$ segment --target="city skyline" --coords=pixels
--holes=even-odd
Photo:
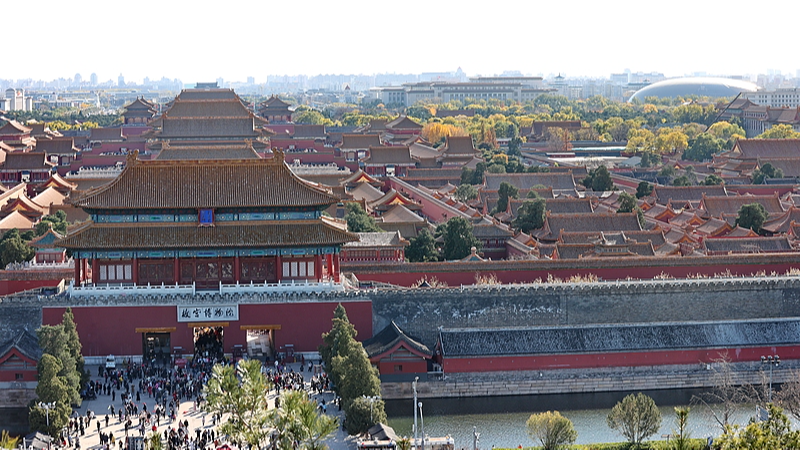
[[[81,0],[65,8],[62,3],[45,0],[40,10],[52,12],[36,16],[36,32],[23,33],[23,48],[52,50],[27,58],[26,63],[6,65],[0,78],[49,80],[81,74],[86,81],[95,72],[99,81],[116,80],[120,74],[137,83],[146,77],[178,79],[188,83],[218,79],[243,83],[250,77],[263,84],[270,75],[356,74],[450,72],[460,67],[469,75],[492,76],[509,70],[531,75],[564,74],[571,77],[604,77],[629,69],[633,72],[663,72],[668,78],[696,73],[745,76],[776,71],[795,77],[798,68],[775,42],[791,42],[794,34],[790,28],[752,22],[741,32],[746,2],[676,2],[657,8],[626,0],[603,3],[575,0],[568,9],[555,4],[494,3],[487,7],[457,8],[452,2],[430,3],[412,0],[399,4],[376,4],[360,0],[341,5],[312,0],[302,10],[286,5],[246,1],[226,8],[200,9],[194,3],[142,1],[133,7],[108,10],[107,3],[91,0]],[[66,25],[76,28],[76,35],[88,38],[86,45],[54,47],[54,41]],[[773,9],[786,18],[800,12],[800,4],[780,0]],[[4,6],[7,16],[26,17],[27,7],[20,3]],[[770,33],[768,41],[746,37],[761,25]]]

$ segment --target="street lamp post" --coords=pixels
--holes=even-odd
[[[761,361],[762,365],[767,363],[769,366],[769,378],[768,399],[768,403],[771,403],[772,387],[773,371],[773,367],[777,367],[780,363],[780,359],[778,355],[769,355],[767,356],[761,356]]]
[[[425,440],[424,425],[423,410],[423,406],[422,402],[418,402],[420,403],[417,403],[419,409],[420,421],[422,435],[421,450],[425,450]]]
[[[46,403],[40,402],[39,401],[38,406],[46,411],[46,424],[49,429],[49,410],[54,409],[55,407],[55,402]]]
[[[419,379],[419,377],[415,377],[414,381],[412,382],[413,396],[413,402],[412,408],[414,411],[414,422],[413,426],[414,438],[414,443],[415,449],[418,445],[418,441],[417,412],[417,382]]]
[[[364,398],[368,400],[370,404],[370,422],[372,425],[374,421],[373,416],[373,405],[375,401],[380,399],[380,396],[364,396]]]
[[[38,406],[46,411],[46,425],[48,429],[48,433],[49,431],[49,410],[54,409],[56,405],[55,402],[44,403],[42,402],[38,402]],[[48,441],[48,450],[50,447],[50,441]]]

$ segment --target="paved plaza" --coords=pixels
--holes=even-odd
[[[115,441],[114,446],[119,449],[119,440],[125,437],[125,425],[119,421],[118,410],[123,407],[122,390],[117,390],[114,402],[111,395],[104,395],[98,394],[95,400],[84,400],[80,408],[75,411],[83,417],[89,409],[94,412],[96,419],[91,421],[83,436],[80,436],[80,449],[85,449],[98,450],[102,448],[100,438],[95,420],[100,420],[100,432],[107,434],[113,434]],[[190,436],[194,437],[197,429],[204,430],[209,430],[213,428],[211,415],[201,410],[196,410],[193,400],[183,400],[177,410],[175,423],[168,418],[162,419],[156,430],[163,435],[165,430],[177,428],[177,421],[188,421]],[[356,450],[356,445],[355,437],[350,436],[340,428],[325,443],[333,450]],[[334,392],[326,391],[321,394],[314,394],[310,397],[320,403],[323,399],[327,406],[327,415],[338,416],[340,425],[344,418],[344,412],[339,411],[331,402],[334,398]],[[291,369],[303,375],[305,389],[310,392],[310,381],[313,374],[307,371],[300,372],[300,362],[286,365],[286,371]],[[150,409],[155,403],[155,399],[144,392],[138,404],[140,408],[143,403],[147,403]],[[133,425],[128,431],[128,436],[140,436],[138,418],[133,418]],[[99,381],[104,384],[104,377],[97,377],[97,366],[87,367],[92,374],[91,381]],[[269,396],[270,407],[273,407],[277,394],[273,389]],[[116,414],[111,414],[109,408],[113,403]],[[109,415],[109,425],[105,427],[105,417]],[[152,431],[148,428],[147,435]],[[73,449],[75,443],[73,437]]]

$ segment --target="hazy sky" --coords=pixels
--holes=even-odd
[[[5,55],[18,55],[15,63],[3,62],[0,79],[30,78],[47,80],[81,74],[86,79],[95,71],[101,81],[115,79],[122,72],[128,81],[141,81],[145,76],[179,78],[188,83],[221,77],[228,81],[245,81],[248,75],[263,83],[270,74],[334,74],[411,73],[453,71],[460,66],[468,75],[494,75],[510,69],[533,75],[562,73],[571,76],[606,76],[626,69],[677,76],[698,72],[737,75],[764,73],[772,68],[794,76],[798,70],[796,18],[800,17],[800,0],[749,1],[685,0],[662,1],[584,0],[453,1],[431,0],[382,1],[280,0],[177,1],[43,0],[33,3],[20,0],[4,0],[0,6],[5,28]]]

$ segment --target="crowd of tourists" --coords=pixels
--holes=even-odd
[[[90,410],[81,416],[74,413],[65,431],[61,445],[80,450],[82,440],[96,428],[101,450],[127,450],[127,437],[150,439],[156,432],[168,450],[197,450],[217,447],[226,441],[226,437],[217,435],[216,426],[223,418],[203,411],[203,388],[210,377],[214,364],[231,364],[227,359],[194,358],[183,367],[152,363],[133,364],[127,361],[121,368],[107,370],[102,367],[98,369],[97,378],[90,382],[87,391],[112,397],[107,410],[98,414]],[[302,360],[298,371],[278,361],[263,368],[264,373],[272,383],[276,395],[275,406],[279,407],[280,393],[284,390],[306,390],[309,395],[320,394],[329,389],[330,383],[328,376],[312,363]],[[192,429],[189,420],[179,420],[181,403],[189,400],[192,406],[182,414],[197,416],[200,425]],[[311,375],[310,382],[305,381],[302,373],[307,369]],[[320,409],[326,411],[327,405],[321,400]],[[114,435],[113,428],[121,428]]]

